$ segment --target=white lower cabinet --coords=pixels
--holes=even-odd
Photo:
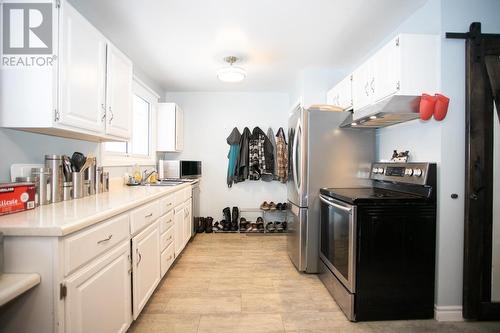
[[[173,263],[175,258],[174,253],[174,242],[167,246],[167,247],[161,254],[161,277],[163,277]]]
[[[131,289],[130,266],[130,247],[128,239],[119,246],[85,268],[78,271],[66,280],[67,296],[65,300],[65,331],[70,332],[98,332],[105,333],[126,332],[131,322]]]
[[[136,236],[132,238],[132,261],[133,283],[133,316],[136,320],[141,311],[154,291],[160,280],[160,250],[159,223],[156,221]]]
[[[41,284],[32,292],[26,294],[23,302],[15,302],[11,311],[3,313],[0,308],[0,332],[58,332],[85,333],[89,332],[110,333],[126,332],[133,319],[137,319],[142,310],[165,274],[185,247],[190,238],[192,223],[190,188],[185,187],[149,202],[63,237],[5,237],[6,270],[35,271],[41,275]]]
[[[185,216],[184,218],[185,212],[184,207],[185,206],[181,205],[180,206],[175,208],[174,215],[174,243],[175,247],[174,249],[175,257],[178,257],[184,247],[184,236],[183,238],[184,230],[184,224]]]
[[[183,234],[184,246],[188,243],[191,237],[192,223],[192,208],[191,210],[192,204],[190,199],[185,205],[184,208],[184,227]]]

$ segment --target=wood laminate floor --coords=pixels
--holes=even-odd
[[[432,320],[350,323],[345,317],[317,276],[298,273],[286,254],[286,236],[248,236],[241,234],[198,234],[194,240],[188,244],[182,255],[163,279],[138,319],[131,327],[129,332],[203,333],[208,332],[220,333],[269,332],[322,332],[341,333],[386,332],[390,333],[401,332],[474,332],[500,333],[500,323],[484,322],[471,322],[445,323]]]

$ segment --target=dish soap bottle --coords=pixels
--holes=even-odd
[[[135,164],[132,169],[132,173],[135,183],[140,183],[142,180],[142,175],[139,166],[136,164]]]

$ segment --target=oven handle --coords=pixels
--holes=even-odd
[[[329,205],[339,209],[347,212],[350,214],[352,214],[352,207],[346,207],[339,204],[335,203],[326,197],[322,195],[320,195],[320,200]]]

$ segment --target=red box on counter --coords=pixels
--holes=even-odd
[[[35,183],[0,183],[0,215],[3,215],[27,210],[35,208]]]

